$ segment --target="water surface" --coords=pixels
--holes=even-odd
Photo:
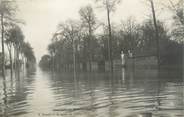
[[[126,70],[123,69],[112,74],[108,73],[77,73],[75,78],[73,73],[54,73],[47,71],[43,71],[38,68],[35,70],[28,70],[24,73],[20,73],[19,77],[16,76],[11,79],[8,75],[5,82],[1,77],[0,80],[0,117],[62,117],[184,117],[184,84],[182,74],[177,71],[171,70],[166,70],[158,72],[158,70]]]

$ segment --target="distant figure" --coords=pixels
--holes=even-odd
[[[129,50],[128,49],[128,54],[131,59],[133,56],[132,52]]]
[[[121,54],[122,66],[125,66],[125,55],[123,51],[121,51]]]

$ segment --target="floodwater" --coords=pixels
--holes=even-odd
[[[36,69],[28,70],[24,73],[20,73],[19,77],[13,77],[12,79],[7,75],[6,80],[0,79],[0,117],[184,117],[184,84],[182,74],[177,71],[173,70],[167,70],[161,71],[148,69],[144,70],[127,70],[123,69],[118,71],[113,74],[107,73],[77,73],[75,78],[73,73],[54,73],[46,71],[43,71],[39,68]]]

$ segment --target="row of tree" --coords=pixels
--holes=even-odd
[[[1,0],[0,5],[0,9],[1,27],[1,46],[2,50],[0,62],[1,62],[2,74],[4,77],[5,75],[5,68],[7,68],[11,69],[11,75],[12,73],[14,68],[19,70],[20,67],[25,63],[28,65],[29,62],[34,62],[36,61],[33,50],[30,44],[24,40],[24,35],[19,25],[18,24],[22,23],[21,21],[15,18],[16,16],[17,7],[15,1],[11,0],[7,1],[8,0]],[[6,50],[8,50],[8,54],[6,54]],[[7,46],[7,49],[4,48]],[[8,56],[10,57],[5,57]]]
[[[158,64],[177,64],[181,63],[182,58],[182,44],[177,42],[179,34],[181,37],[182,35],[181,33],[177,34],[175,30],[168,30],[164,24],[164,23],[156,19],[154,4],[153,0],[148,0],[152,9],[152,13],[153,17],[145,21],[141,24],[136,23],[133,17],[128,19],[128,20],[117,25],[112,25],[110,21],[110,12],[114,11],[115,5],[119,3],[119,0],[100,0],[103,4],[107,11],[108,24],[106,26],[102,23],[97,22],[97,19],[93,9],[90,5],[83,7],[79,10],[80,21],[72,20],[67,20],[66,22],[58,24],[57,32],[53,36],[51,44],[50,43],[48,47],[49,55],[43,56],[40,62],[40,66],[44,68],[52,68],[55,70],[66,70],[78,67],[79,69],[82,65],[83,70],[87,70],[88,67],[91,72],[92,64],[94,62],[98,63],[99,67],[105,65],[105,61],[109,61],[111,70],[113,70],[113,59],[120,59],[120,54],[122,50],[126,55],[130,51],[134,57],[151,56],[157,56]],[[175,22],[182,23],[183,14],[183,10],[180,10],[179,4],[174,5],[171,1],[172,5],[172,12],[175,8]],[[177,30],[180,29],[181,25],[177,27],[175,24]]]

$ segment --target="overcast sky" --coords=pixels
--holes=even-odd
[[[18,17],[19,17],[25,21],[26,25],[23,26],[23,30],[27,41],[29,41],[34,49],[35,54],[38,60],[39,60],[42,55],[47,53],[47,46],[50,42],[53,33],[55,32],[57,24],[68,19],[79,19],[79,15],[78,12],[80,8],[81,7],[91,3],[94,8],[98,19],[105,22],[106,14],[102,9],[95,8],[97,5],[94,4],[94,0],[18,0],[19,10],[19,12]],[[112,16],[112,21],[117,23],[128,18],[128,17],[133,16],[139,21],[144,20],[147,16],[149,11],[148,7],[145,2],[142,2],[145,0],[123,0],[120,5],[117,6],[117,10],[116,11]]]

